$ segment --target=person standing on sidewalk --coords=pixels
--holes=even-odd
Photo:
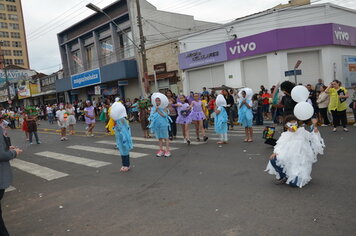
[[[85,121],[88,126],[88,129],[86,133],[87,136],[94,136],[93,131],[96,122],[95,117],[95,109],[92,105],[90,100],[86,101],[86,107],[84,109],[84,113]]]
[[[74,125],[76,124],[75,113],[75,109],[72,104],[67,104],[66,107],[66,113],[68,113],[68,122],[70,135],[74,135]]]
[[[325,91],[327,87],[326,86],[322,86],[321,89],[321,91],[317,100],[317,102],[319,109],[320,114],[323,120],[323,124],[320,126],[326,126],[330,125],[330,121],[329,121],[327,113],[328,113],[328,106],[330,101],[330,97],[329,96]]]
[[[34,110],[30,108],[29,112],[28,113],[27,126],[28,124],[29,140],[30,144],[34,144],[32,142],[32,140],[33,134],[36,140],[37,145],[38,144],[42,143],[39,140],[37,132],[37,112]]]
[[[67,114],[63,104],[61,104],[59,105],[59,109],[60,110],[56,111],[56,116],[58,125],[61,129],[61,141],[65,141],[68,140],[66,136],[66,129],[68,126],[68,114]]]
[[[234,105],[234,99],[232,95],[231,95],[227,89],[224,89],[222,92],[225,98],[227,103],[226,110],[227,114],[229,118],[229,124],[232,131],[234,128],[234,119],[233,115],[232,108]]]
[[[177,116],[176,103],[176,99],[174,98],[171,90],[167,90],[166,95],[169,101],[168,109],[169,113],[169,117],[171,118],[170,122],[169,133],[169,139],[172,140],[176,138],[177,134],[177,127],[176,122]]]
[[[3,137],[0,137],[0,235],[3,236],[8,236],[9,234],[4,223],[4,221],[2,215],[1,201],[2,201],[5,191],[5,189],[9,187],[12,181],[12,172],[10,162],[10,160],[15,158],[23,151],[20,149],[10,145],[6,140],[8,140]],[[0,134],[4,133],[3,132],[2,128],[0,126]]]

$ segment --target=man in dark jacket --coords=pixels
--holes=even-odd
[[[12,181],[12,172],[9,160],[13,159],[22,152],[22,150],[12,146],[10,146],[3,135],[3,130],[0,126],[0,234],[1,236],[5,236],[9,235],[4,223],[2,216],[1,203],[1,201],[4,195],[5,191],[5,189],[9,187]]]

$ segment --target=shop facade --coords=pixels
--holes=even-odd
[[[232,34],[234,39],[215,44],[205,41],[214,34],[219,36],[222,31],[212,31],[190,36],[180,40],[181,50],[179,57],[180,69],[184,70],[183,77],[184,93],[188,95],[189,91],[201,91],[202,87],[217,87],[223,85],[236,88],[249,87],[257,92],[262,84],[268,88],[287,79],[295,82],[295,75],[288,76],[288,71],[294,70],[297,62],[302,61],[298,68],[302,72],[297,77],[297,83],[316,85],[318,78],[323,79],[327,84],[334,79],[340,79],[346,87],[356,86],[356,73],[353,69],[356,65],[356,11],[342,8],[331,4],[322,4],[317,6],[307,6],[289,9],[284,9],[279,12],[269,12],[239,20],[226,26],[237,30],[236,34]],[[261,25],[256,31],[252,23],[248,29],[248,23],[259,21]],[[201,39],[202,45],[209,45],[201,48],[192,42],[196,39]],[[335,19],[335,23],[329,23],[333,18],[328,15],[335,16],[337,12],[340,16]],[[311,19],[306,22],[305,16],[308,12]],[[286,20],[293,13],[295,18]],[[244,31],[239,33],[242,26],[246,27]],[[276,25],[286,26],[277,29]],[[327,11],[321,12],[322,8]],[[271,24],[271,19],[275,19]]]

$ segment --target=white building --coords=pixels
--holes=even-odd
[[[191,91],[201,91],[202,86],[211,87],[224,85],[232,87],[250,87],[257,91],[262,84],[267,88],[287,79],[294,81],[294,76],[286,77],[285,72],[293,69],[298,60],[303,61],[299,67],[302,74],[297,77],[299,83],[305,83],[315,84],[320,77],[327,83],[335,79],[341,80],[347,87],[356,86],[356,11],[328,3],[293,7],[282,9],[273,9],[241,18],[219,27],[206,31],[180,38],[180,53],[179,58],[180,68],[184,70],[183,79],[184,93],[187,94]]]

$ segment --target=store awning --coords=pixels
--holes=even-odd
[[[31,96],[32,97],[36,97],[44,95],[53,94],[57,93],[56,92],[56,90],[50,90],[48,91],[39,93]]]

